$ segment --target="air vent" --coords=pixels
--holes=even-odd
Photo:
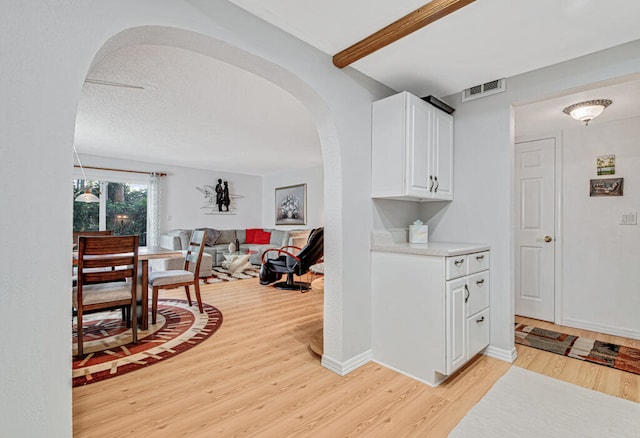
[[[483,97],[497,93],[502,92],[506,90],[506,81],[503,77],[503,79],[494,80],[481,85],[477,85],[469,88],[462,91],[462,102],[464,102],[475,99]]]

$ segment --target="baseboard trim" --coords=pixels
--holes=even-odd
[[[607,334],[639,340],[640,338],[640,331],[622,329],[602,324],[592,323],[576,319],[564,317],[560,324],[571,327]]]
[[[430,382],[424,379],[411,374],[389,365],[383,362],[379,361],[375,359],[372,359],[373,362],[378,364],[393,371],[418,381],[432,387],[436,387],[440,385],[440,384],[450,376],[443,375],[435,372],[433,372],[434,376],[438,376],[441,378],[433,381],[435,382]]]
[[[331,371],[341,376],[343,376],[368,363],[372,360],[372,350],[368,350],[344,362],[340,362],[325,355],[322,356],[321,365]]]
[[[517,357],[517,351],[515,346],[510,350],[503,349],[495,347],[490,345],[484,350],[483,354],[489,357],[501,360],[510,363],[514,363]]]

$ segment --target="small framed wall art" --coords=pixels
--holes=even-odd
[[[624,178],[605,178],[603,179],[594,179],[590,180],[590,196],[594,197],[597,196],[623,196],[623,188]]]
[[[275,225],[306,225],[306,184],[299,184],[290,186],[275,188]]]
[[[615,155],[606,155],[604,156],[597,156],[597,175],[615,175]]]

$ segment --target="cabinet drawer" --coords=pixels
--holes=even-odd
[[[467,265],[468,263],[466,254],[461,256],[449,257],[446,258],[446,280],[450,280],[467,275]]]
[[[487,251],[467,255],[468,261],[468,274],[472,274],[489,269],[490,261],[490,253],[491,252]]]
[[[468,276],[467,286],[468,288],[467,311],[466,316],[469,317],[486,308],[489,307],[489,271],[485,271]]]
[[[490,337],[490,310],[487,309],[467,319],[468,358],[470,359],[489,345]]]

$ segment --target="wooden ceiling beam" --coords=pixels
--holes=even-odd
[[[435,21],[446,16],[467,5],[476,0],[432,0],[431,2],[419,8],[382,29],[333,56],[333,64],[339,68],[343,68],[360,59],[418,30]]]

